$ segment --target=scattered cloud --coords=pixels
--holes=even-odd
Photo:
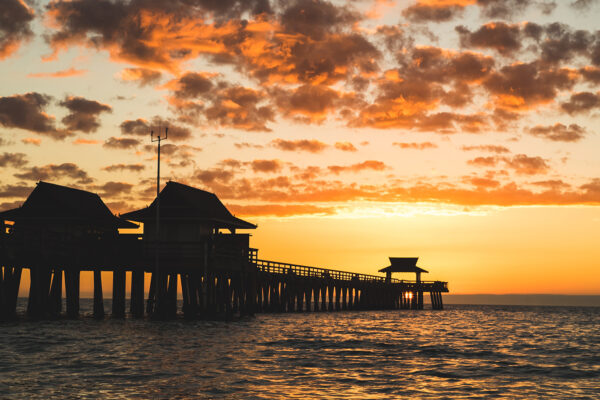
[[[571,124],[567,126],[557,122],[556,124],[547,126],[538,125],[530,128],[526,131],[530,134],[551,141],[566,142],[576,142],[582,140],[586,134],[586,130],[578,124]]]
[[[315,139],[289,140],[282,139],[278,138],[270,142],[270,145],[280,150],[287,151],[304,151],[312,153],[319,153],[326,149],[328,145],[322,142]]]
[[[146,167],[142,164],[124,164],[120,163],[122,164],[113,164],[102,168],[102,170],[104,170],[108,172],[124,172],[122,171],[139,172],[144,171]]]
[[[26,154],[22,153],[9,153],[5,152],[2,154],[0,154],[0,167],[7,167],[9,166],[15,168],[20,168],[28,164],[28,160]]]
[[[140,143],[140,141],[136,139],[131,138],[111,137],[105,141],[103,145],[104,147],[112,149],[129,149],[137,147]]]
[[[393,145],[399,147],[403,149],[410,149],[423,150],[428,149],[437,148],[439,147],[435,144],[430,142],[425,142],[417,143],[413,142],[409,143],[403,142],[394,142]]]
[[[350,142],[336,142],[334,145],[335,148],[342,151],[349,152],[356,152],[359,150]]]
[[[355,173],[367,170],[378,171],[382,171],[388,169],[388,168],[384,162],[373,160],[368,160],[361,163],[345,166],[332,165],[327,167],[330,172],[336,175],[338,175],[343,172],[351,172]]]
[[[3,0],[2,9],[0,16],[0,60],[7,58],[17,51],[22,43],[30,40],[33,35],[30,25],[35,17],[35,11],[22,0]]]
[[[29,78],[61,78],[77,76],[81,76],[87,73],[89,70],[81,70],[71,67],[71,68],[54,72],[30,73],[26,76]]]
[[[68,109],[71,112],[61,120],[69,131],[77,131],[85,133],[91,133],[97,131],[100,126],[98,119],[99,115],[104,112],[112,112],[111,106],[81,97],[68,96],[58,104]]]
[[[36,166],[22,170],[23,172],[14,174],[14,176],[21,179],[34,181],[63,180],[61,179],[69,178],[79,184],[88,184],[92,183],[94,179],[90,177],[86,171],[82,169],[74,163],[64,163],[60,164],[49,164],[42,166]]]

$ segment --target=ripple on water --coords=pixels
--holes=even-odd
[[[600,355],[598,351],[600,312],[597,308],[539,307],[450,306],[444,312],[410,311],[269,314],[232,322],[196,321],[95,320],[90,319],[8,323],[0,326],[0,399],[91,398],[182,398],[227,398],[238,399],[331,398],[385,399],[403,397],[430,398],[450,397],[465,398],[594,398],[600,390]],[[84,301],[81,306],[91,308],[91,303]]]

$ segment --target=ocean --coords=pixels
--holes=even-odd
[[[449,305],[443,311],[421,310],[323,312],[319,313],[263,314],[233,321],[194,321],[178,320],[163,322],[130,319],[97,321],[91,318],[91,300],[82,300],[83,315],[79,320],[25,321],[0,323],[0,399],[295,399],[501,398],[600,399],[600,307]]]

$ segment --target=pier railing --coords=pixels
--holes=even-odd
[[[410,280],[394,279],[386,280],[386,278],[380,276],[356,273],[345,271],[321,268],[294,264],[259,259],[253,260],[259,271],[268,273],[281,274],[293,274],[297,276],[320,278],[329,278],[340,281],[349,281],[374,282],[402,284],[408,286],[414,286],[419,285],[436,289],[436,290],[448,292],[447,282],[437,281],[422,281],[418,282]]]

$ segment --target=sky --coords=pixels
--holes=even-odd
[[[168,140],[162,144],[161,172],[163,181],[174,180],[216,193],[235,215],[259,225],[250,242],[264,259],[367,273],[388,265],[387,256],[419,256],[419,265],[431,272],[424,279],[449,281],[450,291],[460,294],[497,293],[600,294],[600,207],[600,139],[597,134],[600,111],[600,2],[592,0],[455,0],[377,1],[178,0],[3,0],[0,25],[0,210],[18,207],[40,180],[97,192],[115,214],[149,205],[156,191],[156,145],[150,142],[150,132],[169,131]]]

